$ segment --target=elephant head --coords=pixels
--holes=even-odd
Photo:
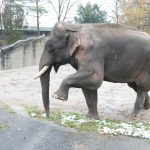
[[[79,46],[80,46],[80,42],[79,33],[80,25],[74,25],[69,23],[61,22],[57,22],[53,28],[53,29],[47,41],[44,46],[44,49],[40,60],[39,69],[39,73],[34,77],[36,78],[40,77],[41,84],[42,90],[42,94],[43,102],[46,114],[49,115],[49,92],[50,72],[52,67],[54,67],[54,69],[57,73],[59,66],[69,63],[69,61],[71,57]]]

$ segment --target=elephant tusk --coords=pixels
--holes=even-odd
[[[44,66],[39,73],[37,73],[34,77],[34,79],[36,79],[40,77],[42,75],[48,70],[49,66]]]

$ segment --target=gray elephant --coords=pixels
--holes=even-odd
[[[143,32],[139,31],[134,28],[117,24],[111,23],[113,24],[74,24],[63,22],[57,22],[53,28],[52,32],[49,37],[46,43],[40,60],[39,68],[40,72],[34,77],[36,78],[40,77],[42,89],[42,94],[44,107],[46,112],[47,116],[49,115],[49,78],[52,66],[53,66],[56,72],[61,65],[68,64],[72,64],[70,65],[78,71],[63,80],[58,90],[54,93],[54,97],[61,100],[67,100],[68,96],[69,89],[72,87],[81,88],[85,97],[88,108],[88,112],[87,117],[94,118],[98,118],[97,101],[97,90],[101,85],[103,81],[107,81],[117,83],[126,83],[132,88],[136,91],[137,95],[133,111],[133,115],[136,116],[140,115],[142,110],[150,108],[150,102],[148,92],[150,89],[150,36]]]

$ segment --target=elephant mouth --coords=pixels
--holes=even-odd
[[[45,66],[40,70],[41,71],[37,73],[34,77],[34,79],[36,79],[40,77],[48,70],[49,66]]]
[[[56,73],[57,73],[60,66],[59,64],[54,64],[54,69]]]

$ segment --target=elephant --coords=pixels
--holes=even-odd
[[[51,33],[46,42],[44,46],[39,65],[39,73],[35,74],[35,78],[40,77],[42,92],[43,104],[48,117],[50,113],[49,106],[49,93],[50,73],[53,66],[56,73],[61,65],[69,64],[76,69],[76,73],[70,75],[63,80],[59,88],[52,96],[56,98],[64,101],[68,99],[68,92],[71,87],[77,88],[81,88],[83,92],[87,104],[88,110],[87,117],[96,119],[99,118],[97,107],[97,89],[101,86],[103,81],[106,81],[116,83],[126,83],[135,91],[137,95],[133,109],[132,116],[140,116],[144,109],[150,109],[150,101],[148,93],[150,89],[150,35],[135,28],[114,23],[77,24],[60,21],[54,25]]]

